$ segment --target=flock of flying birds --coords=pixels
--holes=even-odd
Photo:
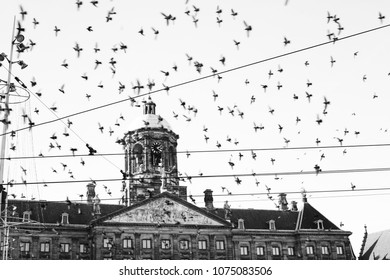
[[[201,75],[211,75],[219,83],[223,78],[218,69],[226,70],[226,57],[221,55],[216,65],[207,65],[188,53],[184,53],[182,58],[187,60],[188,65]],[[160,85],[151,78],[142,83],[138,78],[130,86],[118,80],[118,94],[122,93],[128,88],[134,91],[133,97],[129,97],[132,106],[141,107],[140,97],[152,92],[154,88]],[[187,0],[183,15],[174,15],[165,11],[160,12],[161,23],[167,26],[173,25],[178,20],[186,19],[192,21],[194,28],[198,28],[200,15],[202,8],[195,5],[189,5]],[[109,50],[100,50],[98,43],[94,44],[92,51],[96,54],[102,51],[112,52],[112,57],[106,62],[93,58],[94,70],[103,67],[108,67],[112,74],[112,79],[116,76],[118,60],[115,55],[120,52],[126,53],[128,46],[120,41]],[[227,18],[226,14],[242,26],[242,32],[249,38],[254,27],[245,20],[239,20],[239,12],[232,8],[226,9],[217,5],[215,12],[215,23],[220,27]],[[182,98],[178,98],[178,108],[172,111],[173,118],[190,123],[199,113],[198,107]],[[64,151],[60,142],[60,138],[65,139],[71,136],[73,121],[68,118],[63,132],[53,132],[48,142],[48,152],[55,150]],[[344,30],[340,17],[328,12],[326,18],[329,28],[326,38],[334,44]],[[209,129],[205,124],[201,132],[206,143],[220,149],[227,143],[237,146],[239,142],[237,138],[227,135],[225,139],[215,139],[213,143],[209,134]],[[219,115],[225,115],[246,120],[245,112],[235,104],[227,106],[217,105],[215,107]],[[168,93],[170,89],[168,82],[170,77],[181,70],[176,63],[171,66],[160,70],[161,87]],[[95,125],[101,134],[107,133],[111,137],[114,133],[115,127],[119,127],[125,119],[121,113],[113,125],[105,125],[99,122]],[[286,148],[291,140],[283,136],[284,125],[280,123],[274,128],[267,127],[261,123],[253,122],[253,132],[258,133],[265,129],[275,129],[283,138]],[[28,37],[28,28],[23,27],[28,23],[29,13],[24,7],[20,6],[20,19],[18,23],[17,32]],[[277,69],[269,70],[265,79],[269,82],[261,84],[261,90],[267,92],[276,76],[285,70],[279,65]],[[324,120],[332,101],[323,96],[322,114],[318,114],[314,121],[320,126]],[[155,40],[162,34],[157,26],[153,26],[149,29],[139,28],[137,36],[153,36]],[[51,171],[56,174],[67,172],[70,179],[75,179],[74,175],[66,162],[60,162],[58,166],[52,167]],[[69,149],[73,156],[79,153],[86,152],[90,155],[98,154],[97,150],[85,141],[86,148],[73,147]],[[313,96],[309,88],[314,84],[307,79],[304,97],[295,94],[291,97],[294,101],[304,98],[309,104]],[[228,165],[234,170],[246,153],[237,152],[237,156],[229,155]],[[82,11],[83,6],[89,5],[99,9],[99,1],[93,1],[85,2],[78,0],[75,3],[77,11]],[[34,117],[24,112],[22,116],[24,123],[32,129],[35,124]],[[73,49],[77,58],[82,57],[86,46],[82,46],[79,42],[75,42]],[[114,6],[106,12],[105,22],[114,21],[117,13]],[[61,37],[61,33],[66,26],[53,25],[53,37],[56,39]],[[11,141],[10,146],[11,154],[16,151],[16,144],[12,141],[16,135],[15,131],[10,131]],[[27,183],[26,178],[29,171],[21,165],[21,182]],[[30,40],[23,51],[32,51],[38,42]],[[65,58],[59,67],[72,71],[72,65]],[[216,105],[220,96],[216,91],[212,90],[210,98]],[[265,185],[267,197],[279,207],[271,193],[271,188]],[[32,24],[33,29],[40,28],[41,23],[38,18],[33,17]],[[292,42],[285,35],[280,43],[287,48]],[[231,46],[240,51],[241,42],[233,38]],[[33,76],[28,87],[32,90],[39,82]],[[180,178],[191,183],[192,176],[180,173]],[[66,84],[61,84],[58,89],[61,94],[66,94]],[[318,175],[321,171],[320,164],[314,164],[313,171]],[[330,67],[334,67],[337,61],[332,55],[329,59]],[[240,185],[243,180],[238,176],[233,176],[235,184]],[[94,32],[95,28],[91,25],[87,25],[84,32]],[[258,159],[255,151],[251,151],[249,156],[254,160]],[[80,78],[88,82],[89,76],[86,71]],[[268,111],[270,115],[274,115],[276,109],[269,106]],[[380,12],[378,18],[381,24],[386,18]],[[256,96],[252,95],[249,101],[251,105],[256,102]],[[222,193],[233,194],[225,187],[221,187]],[[109,196],[113,193],[105,184],[104,189]],[[275,88],[280,91],[283,85],[279,80]],[[58,108],[54,103],[49,109],[55,113]],[[335,137],[339,145],[343,145],[343,138]],[[93,98],[92,94],[86,94],[85,97],[88,102]],[[269,158],[270,164],[275,165],[276,158]],[[39,116],[40,108],[35,108],[33,113]],[[104,83],[100,82],[97,87],[104,90]],[[317,146],[322,142],[317,137],[314,142]],[[298,125],[301,120],[298,115],[294,121]],[[309,67],[311,61],[304,61],[304,66]],[[38,90],[35,94],[41,99],[42,93]],[[80,158],[81,167],[86,164],[84,159]],[[344,136],[350,133],[349,129],[344,129]],[[254,173],[256,187],[260,184]],[[351,189],[353,190],[357,187],[351,182]],[[190,199],[196,204],[194,197],[190,194]],[[246,79],[243,84],[247,85],[251,82]],[[4,120],[1,120],[4,125],[11,125]],[[40,152],[38,157],[45,157],[44,153]],[[123,144],[121,139],[117,139],[116,143]],[[367,79],[366,75],[362,77],[363,83]],[[352,132],[358,137],[360,131]],[[324,152],[319,160],[326,158]],[[12,185],[16,181],[12,180],[8,183]],[[9,194],[16,199],[17,194]],[[187,151],[186,156],[190,157],[191,153]],[[275,174],[275,180],[281,179]],[[353,55],[358,57],[357,50]],[[21,193],[20,198],[26,198]],[[373,99],[379,98],[374,94]],[[79,194],[81,200],[83,195]],[[203,175],[200,171],[199,176]]]

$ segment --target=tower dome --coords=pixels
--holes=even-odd
[[[132,122],[131,123],[129,127],[129,131],[134,131],[145,128],[154,128],[154,129],[158,128],[167,129],[168,131],[172,131],[172,129],[169,123],[159,115],[156,115],[156,105],[151,99],[149,95],[148,101],[145,104],[143,110],[143,114],[137,118]]]

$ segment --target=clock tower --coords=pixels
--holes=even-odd
[[[125,173],[128,181],[124,187],[125,195],[125,204],[130,205],[151,197],[162,192],[167,191],[185,199],[187,195],[185,186],[179,186],[177,159],[177,141],[179,136],[173,132],[168,122],[159,115],[156,115],[156,105],[149,97],[147,102],[144,103],[143,110],[143,114],[132,122],[129,131],[124,137],[125,161]]]

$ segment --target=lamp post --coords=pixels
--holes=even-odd
[[[4,194],[5,198],[4,215],[4,219],[2,219],[4,229],[3,244],[4,248],[2,256],[3,260],[7,258],[8,252],[8,246],[5,246],[8,241],[8,235],[9,231],[7,223],[8,207],[8,184],[6,184],[6,190],[4,190],[3,185],[3,181],[5,158],[6,139],[6,135],[9,123],[8,119],[10,114],[9,103],[10,92],[15,90],[15,85],[11,83],[12,69],[12,65],[17,62],[23,70],[28,65],[22,61],[13,61],[13,56],[14,46],[17,45],[18,50],[21,52],[28,48],[23,44],[24,36],[19,32],[15,37],[15,24],[16,18],[14,15],[13,26],[11,44],[10,54],[9,58],[3,53],[0,54],[0,65],[5,59],[8,63],[8,77],[6,83],[5,101],[4,102],[5,106],[4,113],[4,119],[2,122],[4,123],[2,133],[2,140],[0,150],[0,178],[1,198]],[[0,199],[0,212],[2,208],[2,199]],[[0,232],[0,240],[2,240],[1,237],[1,229]],[[22,87],[25,84],[21,83]],[[16,80],[20,83],[19,79]]]

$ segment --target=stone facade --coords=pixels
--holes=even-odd
[[[115,205],[101,204],[95,192],[95,185],[91,183],[87,185],[87,203],[16,200],[9,200],[8,204],[17,210],[8,211],[6,233],[0,248],[2,252],[8,251],[7,259],[118,259],[193,259],[264,260],[351,259],[355,258],[349,239],[350,232],[341,230],[320,213],[303,196],[302,207],[298,210],[297,203],[293,202],[289,210],[286,195],[280,193],[279,210],[243,209],[231,209],[226,201],[224,208],[214,208],[212,190],[208,189],[204,191],[205,207],[199,207],[187,201],[186,187],[179,185],[176,148],[178,136],[171,129],[168,123],[155,112],[155,104],[150,100],[145,103],[144,113],[134,124],[121,142],[125,151],[125,171],[123,171],[123,205]]]

